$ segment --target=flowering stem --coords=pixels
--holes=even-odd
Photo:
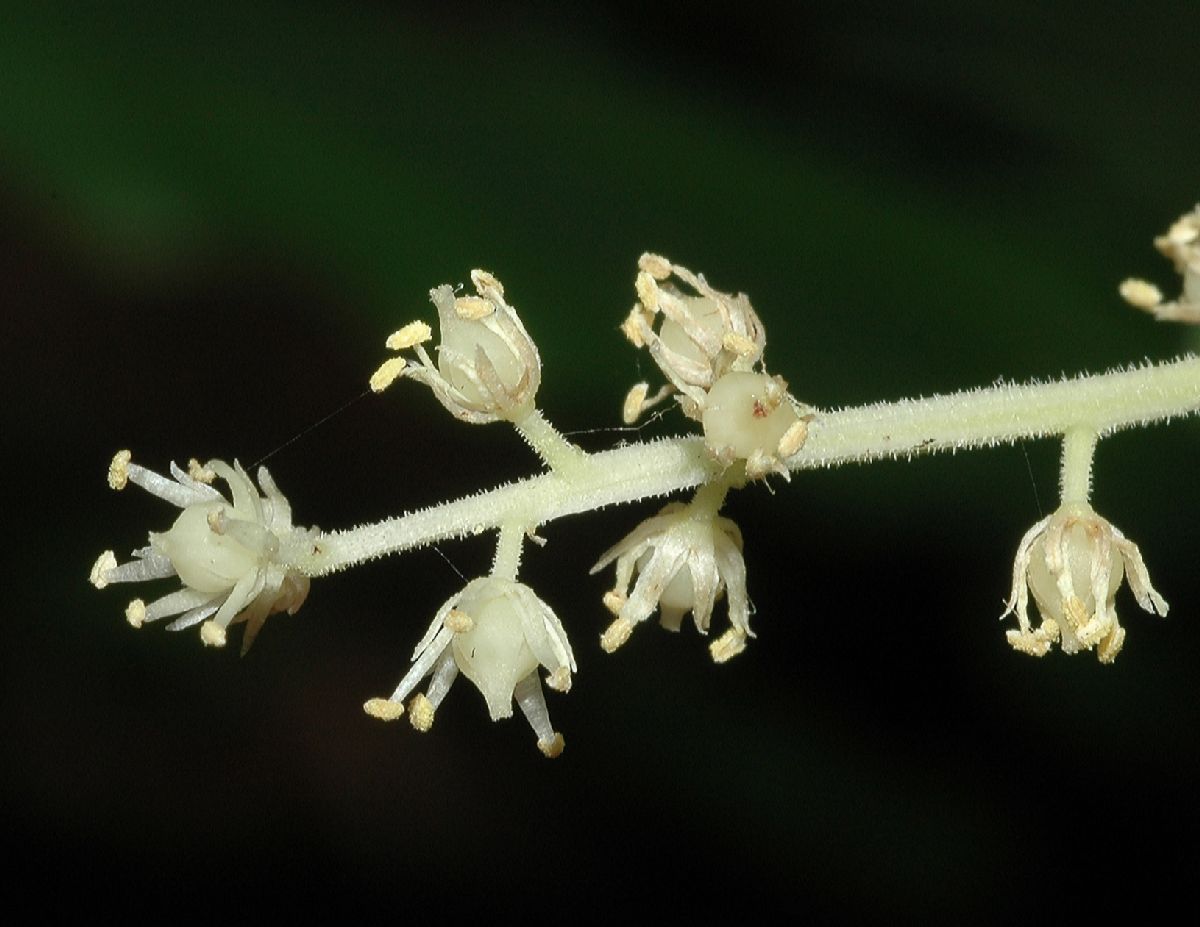
[[[792,470],[986,446],[1077,431],[1102,436],[1123,428],[1143,425],[1200,411],[1200,359],[1189,357],[1173,362],[1043,384],[1003,385],[928,398],[876,404],[817,414],[810,424],[807,442],[787,462]],[[312,576],[333,572],[366,560],[445,539],[481,533],[512,522],[529,528],[564,516],[671,493],[710,482],[723,473],[698,436],[636,444],[597,454],[578,453],[570,465],[510,485],[360,528],[323,535],[310,551],[289,565]],[[525,420],[530,433],[543,427]],[[542,458],[560,460],[553,451]]]
[[[1062,504],[1075,503],[1087,503],[1090,497],[1092,464],[1095,450],[1099,436],[1093,428],[1082,426],[1068,431],[1064,434],[1060,478],[1060,500]]]

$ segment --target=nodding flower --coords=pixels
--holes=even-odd
[[[709,647],[715,662],[724,662],[743,650],[747,638],[754,636],[749,627],[750,606],[747,592],[741,533],[734,521],[679,503],[670,503],[603,554],[592,570],[594,574],[616,560],[616,583],[603,599],[616,618],[600,638],[603,650],[613,652],[628,639],[634,628],[658,610],[662,627],[678,632],[684,615],[689,612],[699,633],[707,634],[714,605],[723,593],[727,595],[731,628]]]
[[[557,757],[563,749],[564,739],[551,725],[538,672],[539,665],[547,670],[546,684],[557,691],[568,692],[576,665],[565,631],[555,613],[523,583],[491,576],[474,579],[442,605],[425,635],[415,648],[411,667],[390,697],[369,699],[364,705],[365,712],[382,720],[394,720],[405,713],[404,702],[426,676],[431,677],[426,693],[414,695],[408,707],[410,720],[416,730],[429,731],[436,711],[461,671],[483,695],[492,721],[511,718],[515,699],[537,737],[537,747],[548,757]]]
[[[290,506],[264,466],[257,471],[262,495],[241,466],[214,459],[205,464],[192,460],[186,472],[172,463],[170,479],[131,462],[130,451],[120,451],[109,467],[109,485],[118,491],[131,482],[183,510],[168,531],[149,535],[149,545],[134,551],[132,560],[119,565],[112,551],[105,551],[91,570],[90,581],[99,589],[111,583],[134,582],[178,576],[183,587],[148,604],[135,598],[126,609],[126,618],[134,626],[177,615],[167,628],[178,631],[201,623],[201,640],[209,646],[224,646],[229,625],[246,624],[241,653],[246,653],[269,615],[285,611],[293,615],[302,605],[309,591],[309,577],[288,564],[312,551],[318,531],[292,526]],[[228,486],[228,497],[211,485],[218,477]]]
[[[1111,664],[1124,644],[1125,632],[1118,619],[1113,600],[1124,576],[1141,608],[1148,612],[1166,616],[1169,606],[1153,587],[1138,546],[1084,503],[1069,503],[1036,524],[1022,538],[1015,558],[1012,589],[1005,616],[1015,613],[1020,627],[1007,631],[1007,640],[1016,650],[1036,656],[1044,656],[1055,642],[1068,654],[1096,648],[1099,661]],[[1027,614],[1028,598],[1031,591],[1042,619],[1041,626],[1033,628]]]

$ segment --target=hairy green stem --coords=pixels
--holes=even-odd
[[[1200,359],[1189,357],[1174,362],[1042,384],[1002,385],[922,399],[911,399],[819,413],[811,423],[806,444],[786,462],[794,470],[986,446],[1083,430],[1099,436],[1196,412],[1200,407]],[[476,495],[348,531],[324,534],[311,553],[291,565],[315,577],[359,562],[452,537],[475,534],[513,522],[529,528],[564,516],[667,494],[709,482],[723,473],[697,436],[630,445],[603,453],[573,455],[569,465],[557,469],[545,454],[551,472]],[[1072,475],[1071,493],[1077,489]]]

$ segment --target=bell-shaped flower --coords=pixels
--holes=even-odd
[[[685,414],[699,421],[706,391],[721,377],[731,371],[752,371],[761,360],[766,341],[764,329],[747,296],[722,293],[709,286],[704,278],[657,255],[642,254],[636,285],[638,301],[621,327],[627,338],[637,347],[646,346],[675,391]],[[643,392],[643,408],[649,405]]]
[[[1007,640],[1016,650],[1041,657],[1058,641],[1066,654],[1096,648],[1100,662],[1112,663],[1122,646],[1126,632],[1119,623],[1113,600],[1123,578],[1127,578],[1139,606],[1147,612],[1167,615],[1168,605],[1153,587],[1138,547],[1085,503],[1070,503],[1035,524],[1020,541],[1014,565],[1012,590],[1005,615],[1015,613],[1020,627],[1007,631]],[[1032,627],[1027,611],[1030,591],[1043,621],[1039,627]]]
[[[457,418],[474,424],[502,420],[519,421],[531,413],[541,374],[541,362],[536,346],[524,328],[514,308],[505,302],[503,287],[495,277],[480,269],[471,273],[477,296],[457,296],[449,285],[438,286],[429,293],[438,311],[441,340],[436,363],[422,344],[433,336],[430,327],[421,321],[408,324],[388,338],[387,346],[395,351],[414,350],[416,362],[397,355],[384,363],[371,378],[371,388],[378,392],[402,375],[429,385],[439,401]]]
[[[1179,218],[1164,235],[1155,238],[1155,246],[1165,256],[1171,260],[1177,273],[1183,276],[1182,293],[1176,300],[1164,301],[1161,291],[1152,284],[1140,279],[1127,279],[1120,285],[1120,293],[1130,304],[1153,314],[1157,319],[1200,323],[1200,204],[1195,209]]]
[[[747,593],[741,532],[733,521],[681,503],[670,503],[607,551],[590,571],[594,574],[616,560],[616,586],[604,596],[604,603],[616,617],[601,637],[602,649],[611,653],[627,641],[634,628],[658,610],[662,627],[678,632],[684,615],[690,612],[698,632],[707,634],[714,605],[723,593],[727,595],[731,628],[709,646],[714,661],[724,662],[743,650],[747,638],[754,636],[749,627],[750,604]]]
[[[563,750],[563,736],[552,729],[537,667],[547,669],[546,684],[559,691],[568,692],[576,665],[567,637],[557,615],[524,584],[496,577],[476,578],[442,605],[427,632],[414,651],[412,665],[389,699],[375,698],[365,702],[364,711],[383,720],[394,720],[404,713],[404,702],[427,675],[431,677],[426,693],[415,695],[408,706],[410,721],[417,730],[426,731],[432,726],[434,715],[460,671],[481,691],[493,721],[512,717],[514,699],[534,731],[539,749],[548,757],[555,757]]]
[[[200,635],[206,645],[224,646],[229,624],[246,623],[241,652],[246,653],[269,615],[284,611],[294,615],[308,595],[309,577],[288,565],[314,548],[317,530],[292,526],[290,506],[264,466],[257,471],[263,496],[240,465],[214,460],[202,465],[193,460],[187,473],[172,463],[170,479],[132,463],[128,450],[115,455],[109,471],[109,486],[119,490],[131,482],[183,510],[167,532],[149,534],[149,544],[133,552],[133,560],[119,565],[112,551],[105,551],[94,565],[89,579],[99,589],[111,583],[136,582],[178,576],[183,587],[148,604],[136,598],[125,611],[132,626],[176,615],[168,630],[180,630],[203,622]],[[219,477],[229,489],[228,498],[211,485]]]

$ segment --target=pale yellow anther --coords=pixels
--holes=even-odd
[[[215,508],[207,513],[206,519],[209,529],[216,534],[224,534],[224,526],[225,514],[223,508]]]
[[[555,732],[551,739],[544,741],[539,740],[537,744],[540,751],[548,758],[556,758],[562,753],[565,743],[563,736],[559,733]]]
[[[756,350],[756,345],[751,339],[744,335],[736,332],[726,332],[722,338],[722,345],[724,349],[743,357],[750,355]]]
[[[128,466],[131,460],[131,450],[121,450],[116,453],[110,463],[107,479],[109,487],[115,490],[123,490],[128,483]]]
[[[1167,232],[1166,238],[1174,244],[1184,246],[1200,238],[1200,218],[1195,214],[1188,214],[1176,221]]]
[[[502,284],[494,275],[487,271],[479,269],[475,269],[471,271],[471,277],[474,284],[481,293],[490,290],[494,291],[495,295],[502,298],[504,294],[504,289]]]
[[[89,581],[96,589],[104,589],[108,584],[107,573],[118,566],[114,552],[106,549],[97,559],[89,574]]]
[[[1051,643],[1048,637],[1039,631],[1024,632],[1016,629],[1006,631],[1006,640],[1015,650],[1032,656],[1043,657],[1048,653]]]
[[[665,280],[672,274],[672,266],[669,260],[662,256],[647,252],[641,255],[638,262],[639,268],[658,280]]]
[[[642,271],[635,277],[635,291],[641,304],[648,312],[653,313],[658,311],[659,303],[659,289],[656,281],[649,273]]]
[[[644,323],[643,312],[640,306],[635,306],[624,322],[620,325],[620,329],[627,339],[637,348],[643,348],[646,343],[643,337],[642,328]]]
[[[735,628],[731,628],[710,644],[710,653],[714,662],[719,663],[726,662],[743,651],[746,645],[746,639],[745,634]]]
[[[422,733],[428,732],[433,724],[435,713],[435,708],[428,698],[422,693],[418,693],[411,699],[408,710],[410,722],[413,728]]]
[[[786,459],[799,451],[806,442],[808,434],[808,423],[804,419],[793,423],[782,435],[777,446],[776,456],[781,459]]]
[[[190,478],[196,481],[207,485],[212,483],[216,477],[215,471],[202,465],[198,459],[194,458],[190,458],[188,462],[188,474]]]
[[[210,620],[205,622],[201,625],[200,632],[201,639],[205,646],[220,647],[226,646],[226,630],[214,621]]]
[[[381,721],[395,721],[404,714],[404,707],[402,703],[376,697],[368,700],[363,704],[363,709],[366,714]]]
[[[1130,278],[1122,282],[1119,287],[1119,293],[1125,301],[1137,308],[1150,311],[1157,307],[1163,300],[1161,291],[1154,285],[1146,281],[1134,278]]]
[[[393,357],[384,362],[372,375],[369,382],[370,388],[373,392],[379,393],[386,389],[399,377],[407,365],[407,361],[401,357]]]
[[[1099,643],[1097,653],[1099,661],[1107,664],[1113,662],[1122,648],[1125,637],[1125,630],[1119,625],[1115,625],[1112,629]]]
[[[454,304],[456,314],[462,319],[472,321],[481,319],[491,314],[495,310],[492,302],[484,298],[476,296],[457,297]]]
[[[146,607],[144,601],[140,599],[133,599],[126,608],[125,615],[126,619],[131,626],[135,628],[141,628],[146,618]]]
[[[1063,603],[1063,612],[1064,616],[1076,630],[1082,629],[1086,623],[1090,620],[1083,601],[1076,596],[1070,596]]]
[[[406,349],[432,339],[432,331],[429,325],[423,321],[417,320],[407,324],[388,337],[386,341],[386,347],[391,350],[398,351]]]
[[[636,421],[645,405],[646,398],[648,393],[649,385],[643,382],[634,385],[629,391],[623,403],[622,417],[625,424],[632,424]]]
[[[572,681],[569,668],[565,666],[560,666],[547,676],[546,681],[547,686],[556,691],[564,693],[569,692]]]
[[[629,638],[632,632],[633,626],[629,620],[624,618],[617,618],[602,634],[600,640],[602,649],[607,653],[612,653],[625,643]]]
[[[458,609],[451,609],[445,620],[445,626],[456,634],[463,634],[471,631],[474,627],[474,622],[470,615]]]
[[[604,605],[612,614],[617,615],[624,606],[627,600],[626,596],[613,589],[604,593],[602,601]]]

